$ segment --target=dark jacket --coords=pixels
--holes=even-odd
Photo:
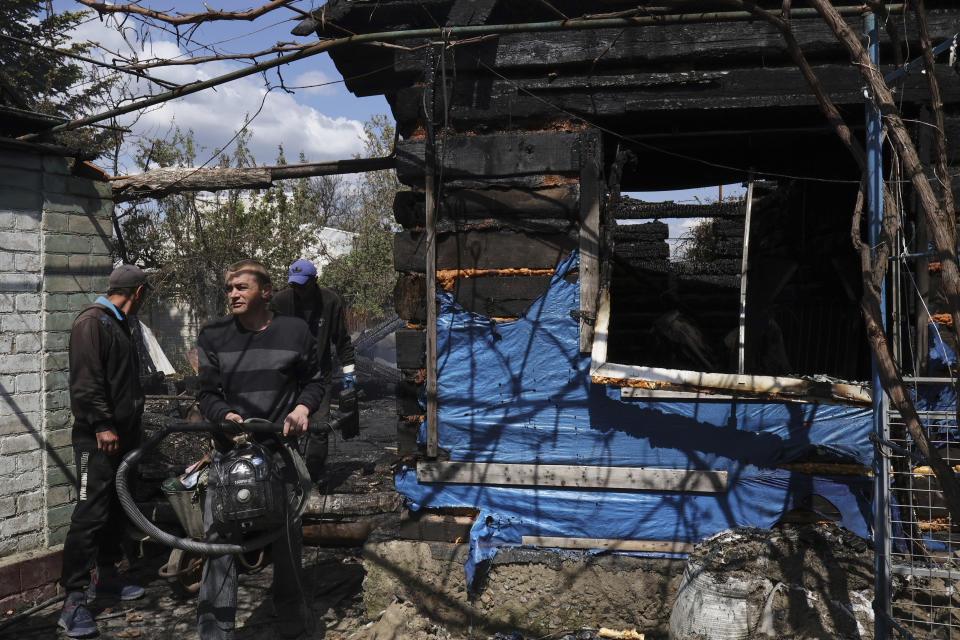
[[[320,287],[316,303],[312,309],[304,307],[291,288],[280,290],[271,300],[270,307],[274,312],[284,315],[299,317],[306,321],[315,339],[320,368],[325,380],[329,379],[332,369],[332,356],[331,343],[336,349],[336,355],[343,366],[355,365],[355,356],[351,340],[344,323],[344,304],[340,296],[332,289]]]
[[[204,324],[198,336],[198,351],[200,386],[198,400],[201,413],[210,421],[221,422],[230,410],[245,418],[260,418],[280,423],[297,404],[304,404],[312,415],[319,408],[323,395],[313,338],[304,322],[294,317],[276,316],[267,328],[261,331],[248,331],[232,314]]]
[[[134,443],[138,437],[144,406],[144,397],[139,378],[140,367],[138,355],[127,319],[119,320],[109,308],[98,304],[87,306],[79,313],[72,326],[69,350],[69,383],[71,407],[74,419],[73,440],[96,441],[96,432],[114,429],[123,442]]]

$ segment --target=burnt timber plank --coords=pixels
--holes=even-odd
[[[715,24],[708,23],[640,26],[621,29],[573,30],[560,32],[504,34],[495,40],[457,47],[452,61],[459,75],[481,67],[477,60],[500,71],[548,69],[553,71],[562,66],[599,69],[623,66],[650,68],[665,67],[679,63],[716,66],[723,65],[733,66],[790,64],[790,58],[782,37],[776,28],[762,21]],[[797,41],[809,59],[846,61],[848,53],[821,19],[793,19],[792,25]],[[936,44],[954,35],[960,22],[960,9],[928,9],[929,27],[932,41]],[[393,73],[410,75],[422,70],[416,52],[396,50]],[[919,39],[915,21],[909,20],[905,31],[902,23],[897,23],[902,35],[906,34],[912,50],[919,51]],[[860,32],[862,26],[859,18],[846,18],[853,31]]]
[[[456,0],[450,9],[446,21],[446,26],[464,26],[485,24],[497,0]]]
[[[579,345],[581,353],[588,353],[592,350],[593,336],[593,320],[596,316],[597,304],[600,288],[600,239],[601,209],[604,192],[601,176],[602,172],[603,158],[600,135],[598,131],[592,131],[584,134],[581,146],[581,159],[580,184],[581,190],[580,215],[579,254],[580,267],[579,290],[580,296]]]
[[[474,179],[501,176],[531,175],[573,173],[579,169],[578,134],[569,132],[551,132],[547,133],[510,133],[498,135],[444,137],[437,139],[438,172],[442,172],[445,181],[466,178]],[[422,183],[424,171],[424,139],[399,141],[396,148],[397,158],[397,176],[402,183],[413,185]]]
[[[402,457],[415,456],[420,453],[420,446],[417,442],[417,435],[420,425],[420,417],[403,416],[398,418],[397,425],[397,440],[398,450],[397,454]]]
[[[492,217],[574,219],[578,219],[579,185],[573,183],[536,189],[469,189],[447,190],[438,201],[438,220],[460,220],[483,219]],[[424,195],[410,190],[397,192],[393,205],[395,220],[405,227],[420,227],[425,224]]]
[[[457,278],[452,291],[455,301],[467,310],[486,316],[499,318],[520,316],[534,300],[545,292],[551,280],[551,276],[501,276],[497,277]],[[424,276],[420,274],[409,274],[400,277],[394,290],[395,305],[398,315],[411,322],[423,323],[426,313],[424,302]]]
[[[578,220],[545,218],[527,219],[504,216],[489,217],[491,218],[460,220],[439,220],[436,225],[437,233],[446,234],[453,233],[507,231],[534,235],[569,234],[574,232],[578,224]],[[421,231],[423,227],[410,229],[412,231]]]
[[[727,491],[727,471],[719,471],[654,468],[502,463],[482,462],[436,462],[420,461],[417,465],[417,480],[421,483],[467,484],[478,485],[556,487],[567,489],[620,489],[642,491],[665,491],[719,493]]]
[[[614,251],[617,256],[627,258],[642,258],[646,260],[657,259],[661,259],[666,260],[669,256],[669,247],[666,242],[661,241],[659,242],[617,242],[614,247]]]
[[[533,235],[503,231],[484,232],[473,231],[459,234],[444,234],[437,240],[436,266],[437,270],[494,269],[520,268],[539,269],[553,268],[576,247],[575,237],[568,234],[553,234]],[[397,272],[424,272],[426,241],[426,234],[419,232],[396,232],[394,239],[394,267]]]
[[[655,221],[638,224],[618,224],[614,227],[613,234],[614,241],[656,241],[668,239],[669,229],[667,224],[662,222]]]
[[[367,494],[338,494],[318,495],[315,491],[310,494],[304,516],[363,516],[394,512],[399,508],[402,501],[398,493],[392,491]]]
[[[424,389],[424,384],[417,384],[404,380],[400,380],[396,385],[396,393],[397,403],[396,410],[397,414],[402,416],[419,414],[423,412],[424,408],[419,398],[423,395]]]
[[[425,365],[425,332],[421,329],[402,328],[395,331],[396,351],[396,361],[398,369],[422,369]]]
[[[743,215],[743,204],[727,202],[708,204],[681,204],[673,202],[646,202],[622,195],[613,214],[616,219],[648,219],[730,217]],[[618,229],[623,228],[618,224]]]
[[[792,67],[760,67],[661,73],[633,73],[617,75],[573,75],[552,80],[536,78],[489,81],[485,78],[459,75],[450,99],[449,120],[453,127],[476,131],[528,127],[573,115],[592,120],[599,118],[624,118],[636,113],[653,112],[668,116],[675,111],[703,113],[797,107],[817,107],[817,102],[800,72]],[[825,90],[838,106],[862,105],[861,79],[857,70],[848,64],[818,65],[815,70]],[[394,115],[403,134],[417,123],[423,88],[414,86],[397,90],[391,100]],[[897,94],[903,102],[921,104],[929,99],[926,80],[919,74],[906,77]],[[960,86],[952,69],[945,63],[937,66],[937,77],[943,85],[944,103],[960,102]],[[644,121],[637,121],[628,133],[643,132]],[[731,128],[751,128],[748,119]],[[885,66],[886,73],[895,67]]]
[[[400,275],[394,288],[394,300],[395,310],[398,315],[409,322],[421,324],[425,322],[426,317],[425,300],[425,284],[423,275]]]

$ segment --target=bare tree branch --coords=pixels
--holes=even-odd
[[[177,26],[182,25],[198,25],[205,22],[227,20],[240,20],[251,21],[269,12],[289,4],[295,0],[274,0],[255,9],[243,12],[212,10],[202,13],[173,15],[139,6],[135,4],[115,5],[95,0],[76,0],[82,4],[97,11],[100,15],[120,13],[129,15],[133,14]]]
[[[936,177],[941,190],[943,209],[952,214],[955,210],[953,196],[948,169],[948,158],[942,98],[936,73],[936,68],[932,43],[930,39],[924,0],[913,0],[912,4],[917,19],[920,35],[924,63],[931,99],[931,108],[934,124],[934,138],[936,158]]]
[[[209,62],[227,60],[250,60],[254,61],[259,57],[275,53],[282,53],[302,50],[318,44],[319,40],[309,43],[301,44],[281,43],[271,48],[256,52],[236,54],[221,54],[180,59],[163,59],[157,58],[142,62],[134,62],[130,61],[122,68],[134,70],[140,70],[159,67],[200,64]]]

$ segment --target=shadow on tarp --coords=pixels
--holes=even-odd
[[[719,493],[591,491],[461,485],[419,485],[413,469],[405,469],[395,476],[396,489],[407,498],[410,508],[472,506],[481,512],[471,532],[469,557],[466,566],[468,584],[472,584],[477,564],[491,558],[500,546],[520,544],[522,535],[680,541],[693,542],[735,525],[770,528],[788,510],[807,506],[810,494],[822,495],[841,512],[840,524],[866,538],[871,483],[863,477],[818,477],[774,468],[816,453],[869,465],[874,454],[867,438],[871,428],[871,409],[812,403],[718,400],[620,401],[620,388],[592,384],[589,375],[590,357],[579,354],[579,326],[570,311],[579,309],[579,287],[562,279],[579,264],[575,251],[558,266],[548,289],[515,321],[497,322],[462,309],[449,294],[438,295],[438,442],[452,461],[646,467],[727,471],[728,491]],[[417,441],[427,440],[423,424]]]

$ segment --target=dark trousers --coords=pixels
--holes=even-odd
[[[232,640],[234,634],[238,583],[236,558],[233,554],[205,558],[198,601],[198,633],[201,640]],[[295,637],[297,633],[305,628],[305,613],[300,574],[301,569],[302,535],[300,520],[289,523],[284,532],[272,543],[274,572],[271,593],[278,618],[277,628],[283,636]],[[242,537],[218,531],[212,517],[212,491],[207,491],[204,505],[203,516],[207,542],[239,542]],[[275,454],[274,463],[281,463],[280,454]],[[218,450],[214,455],[215,459],[222,455]]]
[[[122,559],[121,545],[127,520],[115,491],[115,473],[124,453],[109,456],[98,449],[96,443],[74,441],[74,451],[77,474],[77,489],[78,501],[72,515],[70,528],[64,543],[61,581],[61,585],[67,593],[85,591],[90,581],[90,570],[94,562],[99,566],[108,566]]]
[[[300,448],[300,452],[304,459],[312,481],[317,484],[325,479],[325,464],[328,454],[329,431],[325,426],[321,434],[309,434],[303,437]],[[332,392],[332,386],[328,384],[323,399],[319,408],[310,418],[310,423],[326,424],[329,417],[330,403]]]

